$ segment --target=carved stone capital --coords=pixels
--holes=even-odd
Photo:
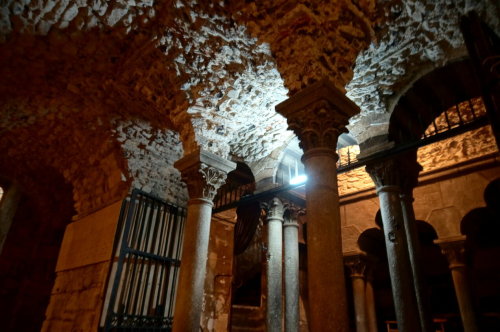
[[[266,213],[266,222],[275,221],[279,221],[283,222],[284,220],[283,216],[284,216],[285,207],[283,203],[279,198],[275,197],[268,202],[263,202],[261,203],[261,207],[263,208]]]
[[[284,227],[288,226],[292,226],[299,227],[299,219],[298,221],[299,215],[305,214],[305,209],[292,204],[288,204],[285,206],[284,221]]]
[[[351,278],[365,278],[367,270],[368,265],[368,261],[367,256],[364,252],[356,251],[352,251],[354,252],[349,252],[344,254],[344,263],[349,269],[351,273]]]
[[[448,261],[450,270],[461,268],[465,267],[465,245],[466,235],[456,237],[434,240],[434,242],[440,246],[442,252],[446,257]]]
[[[227,176],[227,173],[236,168],[236,164],[230,161],[224,159],[218,156],[203,150],[199,150],[177,161],[174,165],[181,173],[183,181],[187,184],[189,195],[191,199],[202,198],[202,199],[213,200],[219,187],[224,184]]]
[[[296,94],[287,100],[276,106],[276,111],[287,118],[289,129],[293,130],[300,140],[300,146],[305,153],[314,148],[326,148],[334,151],[336,148],[338,137],[342,132],[347,132],[346,126],[350,117],[360,112],[359,108],[330,82],[325,79],[311,85]]]
[[[420,164],[414,160],[405,158],[404,156],[400,156],[369,163],[366,166],[366,170],[374,182],[377,188],[380,188],[388,186],[397,186],[400,190],[401,194],[412,201],[412,192],[418,183],[418,175],[422,168]]]

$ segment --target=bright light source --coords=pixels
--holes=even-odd
[[[300,175],[295,177],[291,179],[290,178],[289,184],[291,184],[292,185],[305,183],[307,180],[307,176],[305,175]]]

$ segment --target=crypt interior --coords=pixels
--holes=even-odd
[[[496,0],[163,0],[0,0],[0,331],[294,331],[389,332],[500,331],[500,3]]]

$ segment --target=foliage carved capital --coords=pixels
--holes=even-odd
[[[236,164],[208,152],[201,150],[199,150],[177,161],[174,165],[181,173],[183,181],[187,184],[188,191],[190,199],[200,198],[212,201],[216,195],[217,191],[225,182],[228,173],[235,168]]]

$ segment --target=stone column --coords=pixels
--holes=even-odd
[[[445,239],[440,239],[433,241],[441,247],[442,252],[446,257],[448,261],[452,276],[456,295],[462,321],[463,322],[464,332],[474,332],[478,331],[468,280],[467,280],[465,259],[464,254],[464,245],[466,237],[464,235]]]
[[[317,332],[324,331],[336,331],[340,332],[349,330],[342,249],[340,216],[336,166],[338,157],[335,151],[338,137],[345,129],[349,118],[359,112],[358,107],[333,86],[331,82],[322,80],[297,93],[287,100],[276,106],[276,110],[287,118],[289,127],[298,137],[304,153],[302,158],[308,178],[306,185],[306,204],[308,220],[307,240],[308,246],[308,274],[310,314],[309,330]]]
[[[356,332],[368,332],[367,316],[366,307],[367,309],[366,298],[365,276],[366,262],[365,254],[361,252],[351,252],[345,255],[345,263],[348,268],[349,267],[353,290],[354,305],[356,326]]]
[[[280,199],[274,197],[269,203],[264,205],[267,215],[266,219],[267,227],[266,277],[267,281],[266,295],[267,299],[266,304],[266,323],[267,331],[271,332],[282,331],[282,268],[282,261],[283,257],[282,250],[282,234],[284,207]]]
[[[299,259],[298,236],[299,223],[298,222],[298,209],[294,207],[288,207],[283,226],[284,244],[284,262],[285,304],[285,332],[299,332]]]
[[[369,263],[367,267],[367,271],[365,273],[365,290],[366,310],[367,328],[369,332],[378,332],[377,326],[376,309],[375,304],[375,300],[373,286],[373,258]]]
[[[235,163],[228,161],[208,152],[200,150],[182,158],[173,165],[180,170],[183,179],[188,187],[189,197],[183,243],[181,265],[176,298],[173,329],[174,332],[199,331],[208,250],[211,216],[213,203],[212,201],[218,189],[225,181],[228,172],[235,168]]]
[[[405,231],[407,240],[408,251],[413,277],[413,281],[419,314],[421,328],[423,332],[433,332],[432,321],[432,316],[430,312],[430,303],[427,295],[426,286],[426,282],[423,273],[420,250],[420,245],[417,226],[413,206],[413,189],[417,186],[419,173],[422,169],[421,165],[416,161],[410,162],[416,159],[416,156],[406,156],[409,157],[404,164],[404,174],[402,174],[400,179],[401,187],[400,197]]]
[[[419,313],[416,299],[411,266],[409,258],[407,242],[400,196],[401,190],[399,184],[401,177],[399,172],[401,169],[400,164],[393,159],[388,159],[374,163],[368,164],[365,168],[375,183],[380,203],[380,209],[382,218],[392,289],[394,303],[399,330],[404,332],[415,331],[420,331]]]

